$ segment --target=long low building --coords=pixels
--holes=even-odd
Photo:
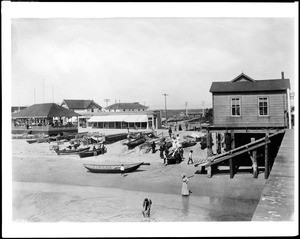
[[[87,119],[88,127],[104,129],[147,129],[156,128],[154,129],[160,128],[161,124],[160,114],[159,111],[146,111],[142,112],[131,112],[133,113],[125,112],[127,113],[119,112],[104,112],[101,114],[92,116],[88,121]]]

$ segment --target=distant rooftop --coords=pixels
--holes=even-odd
[[[85,109],[89,108],[91,104],[93,104],[100,109],[102,108],[102,107],[92,100],[80,100],[68,99],[64,99],[62,104],[65,103],[69,109]]]
[[[55,117],[67,117],[80,116],[80,114],[78,114],[70,110],[58,105],[54,103],[46,103],[42,104],[35,104],[16,113],[12,113],[12,118],[30,118],[28,117],[36,118],[40,117],[44,118]]]
[[[132,103],[116,103],[111,105],[105,108],[108,110],[123,110],[123,109],[127,110],[131,109],[129,110],[133,110],[144,109],[145,110],[149,107],[140,104],[139,102],[136,102]]]

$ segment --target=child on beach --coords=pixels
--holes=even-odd
[[[122,164],[120,168],[121,174],[121,176],[125,176],[124,172],[125,168],[124,170],[124,165]]]
[[[194,163],[192,158],[193,150],[190,150],[189,154],[188,158],[189,157],[187,164],[189,165],[190,161],[192,165]]]

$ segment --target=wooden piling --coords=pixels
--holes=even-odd
[[[252,156],[251,158],[252,162],[253,174],[253,178],[257,178],[258,176],[258,172],[257,157],[257,151],[255,150],[252,151]],[[255,138],[251,138],[251,142],[254,142],[255,140]]]
[[[229,160],[230,174],[230,178],[233,178],[234,176],[234,165],[233,158],[232,156]],[[235,147],[234,131],[232,129],[231,131],[231,149],[234,149]]]
[[[220,154],[221,152],[221,134],[219,133],[217,133],[216,136],[217,151],[217,154]]]
[[[212,150],[211,137],[212,137],[210,132],[208,130],[207,135],[207,157],[212,156]],[[212,177],[212,170],[211,166],[208,166],[207,169],[207,177],[210,177],[208,178]]]
[[[266,180],[269,176],[270,170],[269,158],[268,151],[268,144],[266,144],[265,147],[265,178]],[[266,143],[269,139],[269,133],[270,132],[266,131],[266,135],[265,137]]]

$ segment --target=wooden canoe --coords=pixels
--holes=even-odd
[[[86,151],[78,153],[80,158],[90,157],[93,156],[97,156],[101,154],[104,154],[106,152],[106,148],[102,149],[103,148],[97,148],[99,149],[88,151]]]
[[[107,165],[89,164],[84,164],[83,166],[89,170],[90,172],[97,173],[121,173],[120,169],[121,167],[121,165]],[[151,165],[148,163],[137,163],[133,164],[123,164],[124,169],[124,173],[132,172],[133,171],[137,169],[142,165]]]
[[[85,147],[83,148],[79,148],[74,150],[70,149],[71,150],[65,149],[60,150],[56,149],[55,152],[59,155],[64,155],[77,154],[79,153],[88,151],[90,147]]]

